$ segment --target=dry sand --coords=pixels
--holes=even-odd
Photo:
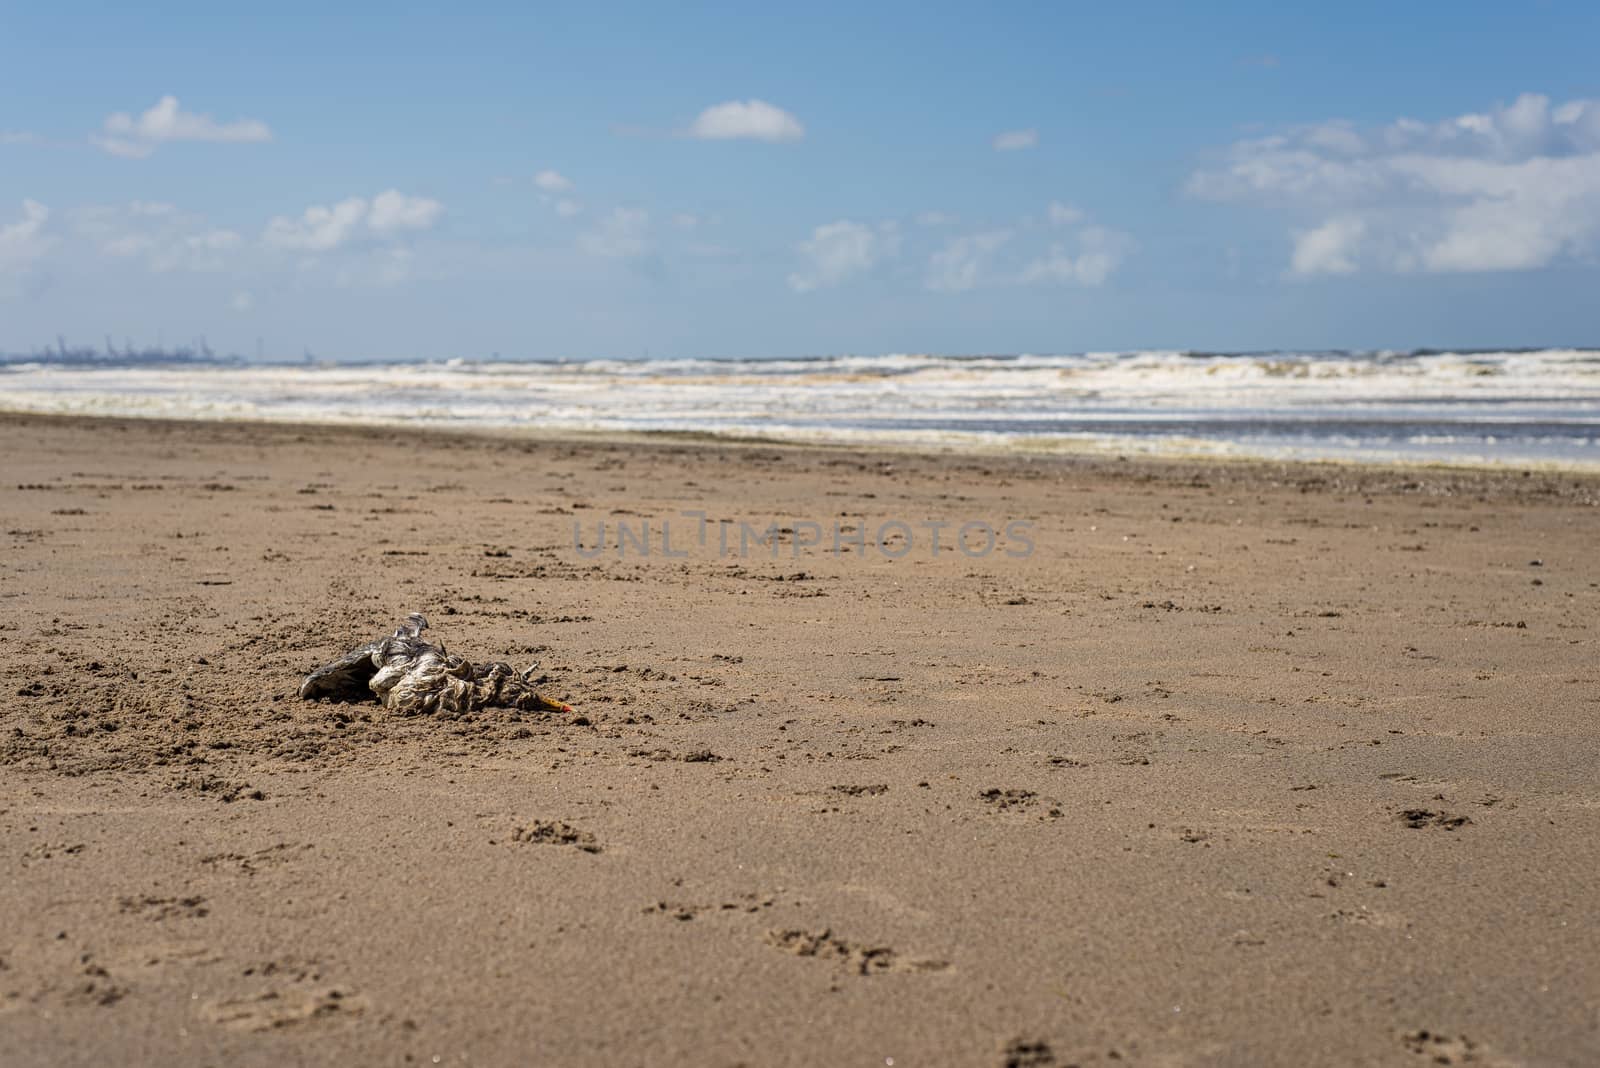
[[[1600,1046],[1600,664],[1600,486],[1582,477],[1343,468],[942,457],[680,442],[523,441],[378,431],[64,420],[0,417],[4,554],[0,577],[0,1064],[602,1064],[611,1065],[1595,1064]],[[578,710],[555,718],[493,710],[457,720],[387,718],[374,706],[298,702],[301,675],[421,609],[453,652],[543,666],[546,690]],[[741,559],[673,532],[681,557],[577,553],[572,524],[672,519],[690,508],[733,520],[1032,522],[1032,556],[797,551]]]

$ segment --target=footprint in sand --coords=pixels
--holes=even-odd
[[[231,852],[212,854],[201,857],[200,864],[219,871],[229,871],[248,876],[253,876],[266,869],[285,864],[315,849],[309,844],[295,846],[288,843],[281,843],[247,853]]]
[[[670,902],[666,900],[660,900],[644,908],[643,913],[666,915],[681,921],[690,921],[703,914],[713,913],[726,914],[754,914],[770,908],[776,903],[776,896],[748,893],[739,896],[737,900],[731,901],[725,900],[715,904]]]
[[[1050,1044],[1045,1041],[1037,1039],[1014,1039],[1004,1047],[1000,1061],[1002,1068],[1052,1068],[1059,1063]]]
[[[1398,818],[1407,828],[1420,829],[1432,827],[1450,831],[1469,825],[1473,822],[1470,817],[1445,812],[1419,808],[1405,809],[1398,814]]]
[[[835,936],[827,928],[815,933],[797,929],[768,931],[766,938],[767,945],[799,956],[831,960],[842,966],[847,972],[864,976],[892,972],[948,972],[952,967],[947,961],[906,958],[889,947],[858,945]]]
[[[125,914],[136,914],[155,921],[162,921],[170,919],[199,919],[208,916],[210,911],[205,898],[197,895],[178,897],[159,897],[147,895],[140,897],[125,896],[119,899],[119,910]]]
[[[64,994],[65,1003],[76,1005],[96,1005],[104,1007],[115,1005],[130,993],[130,987],[123,983],[89,953],[83,953],[79,959],[80,966],[79,974]]]
[[[890,787],[886,784],[848,784],[830,786],[831,791],[850,797],[879,796],[888,792]]]
[[[511,836],[511,843],[563,845],[570,846],[587,853],[600,853],[602,848],[595,835],[562,822],[540,820],[516,829]]]
[[[980,792],[977,797],[997,812],[1017,812],[1034,807],[1041,799],[1034,791],[1023,789],[1012,789],[990,788]],[[1048,807],[1041,819],[1059,819],[1063,814],[1060,803],[1052,799],[1044,799]]]
[[[1463,1035],[1453,1036],[1425,1030],[1408,1031],[1400,1037],[1406,1051],[1426,1059],[1433,1064],[1446,1066],[1465,1065],[1482,1065],[1486,1068],[1517,1068],[1513,1062],[1493,1056],[1487,1047]]]
[[[198,940],[173,940],[136,945],[118,951],[111,961],[111,966],[120,970],[152,968],[185,967],[195,967],[219,963],[223,958],[209,944]]]
[[[210,1022],[230,1030],[255,1032],[278,1029],[314,1021],[359,1015],[367,1007],[365,999],[338,987],[306,988],[282,987],[264,991],[251,997],[219,999],[208,1003],[200,1009],[202,1016]]]

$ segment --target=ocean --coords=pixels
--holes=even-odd
[[[672,432],[799,441],[985,449],[1574,467],[1600,467],[1600,350],[1542,349],[1517,351],[1319,352],[1204,353],[1169,351],[958,357],[914,355],[844,356],[786,360],[677,359],[568,362],[471,361],[272,364],[239,361],[11,360],[0,364],[0,410],[155,417],[584,432]]]

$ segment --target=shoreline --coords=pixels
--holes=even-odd
[[[929,460],[976,461],[1035,470],[1042,465],[1102,476],[1130,476],[1141,480],[1179,481],[1210,477],[1310,484],[1333,482],[1354,492],[1455,494],[1492,492],[1560,499],[1600,507],[1600,469],[1588,466],[1391,462],[1350,459],[1281,459],[1248,455],[1131,455],[1099,450],[968,449],[897,443],[869,444],[731,435],[688,431],[578,431],[484,426],[467,428],[380,422],[314,422],[55,413],[0,409],[0,423],[73,426],[152,427],[192,431],[213,431],[223,440],[266,434],[347,436],[354,440],[439,440],[507,447],[572,445],[720,449],[733,450],[767,448],[802,453],[833,453]]]
[[[1566,348],[1484,352],[1187,354],[1167,351],[960,359],[916,355],[848,357],[810,361],[474,362],[297,365],[68,367],[30,364],[0,376],[0,406],[44,414],[370,424],[522,434],[558,427],[560,433],[709,432],[737,440],[774,439],[830,446],[980,453],[1055,454],[1418,465],[1600,472],[1600,363],[1593,352]]]

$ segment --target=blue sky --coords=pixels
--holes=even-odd
[[[218,15],[216,6],[8,5],[0,50],[0,350],[30,350],[56,338],[177,343],[203,334],[219,349],[273,356],[404,357],[778,356],[838,352],[1600,344],[1600,77],[1593,62],[1600,8],[1592,4],[1336,5],[1306,13],[1280,4],[978,5],[874,3],[759,10],[753,5],[426,9],[279,5],[271,16]]]

